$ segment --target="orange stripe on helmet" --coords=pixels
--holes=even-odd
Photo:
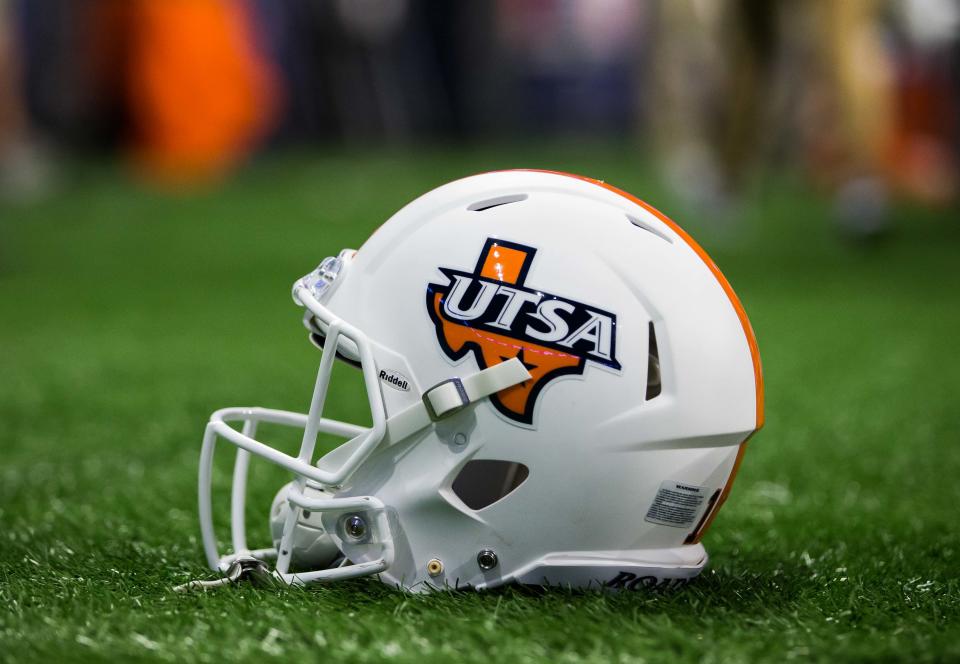
[[[764,397],[762,368],[758,346],[754,332],[742,304],[729,283],[718,267],[702,247],[674,221],[652,206],[629,193],[602,181],[587,177],[569,173],[544,169],[515,169],[520,171],[548,173],[572,178],[594,184],[612,192],[642,207],[674,230],[695,252],[713,274],[725,292],[739,319],[747,341],[751,356],[755,378],[756,420],[755,429],[760,429],[764,423]],[[734,468],[734,475],[739,465]],[[732,483],[732,476],[727,486]]]
[[[599,180],[570,173],[545,169],[513,169],[528,172],[540,172],[568,177],[599,186],[620,196],[642,207],[666,224],[690,246],[712,273],[726,294],[736,313],[743,329],[748,345],[753,365],[755,381],[755,398],[756,412],[754,433],[764,425],[764,396],[762,366],[756,337],[742,304],[728,281],[715,263],[701,246],[675,222],[654,207],[625,191]],[[693,544],[700,541],[728,497],[740,467],[751,434],[740,445],[730,474],[717,501],[701,526],[692,533]]]
[[[709,528],[721,508],[729,496],[732,486],[739,471],[742,460],[746,451],[747,445],[754,432],[753,431],[739,446],[734,463],[727,481],[718,499],[701,526],[691,534],[692,543],[698,543]]]

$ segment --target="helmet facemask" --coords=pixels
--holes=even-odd
[[[310,315],[324,325],[323,351],[309,410],[306,414],[262,408],[231,408],[215,411],[205,431],[200,466],[200,512],[202,536],[207,559],[211,567],[223,571],[240,556],[276,560],[275,576],[288,584],[369,575],[385,570],[392,561],[392,540],[385,506],[373,496],[338,498],[330,492],[343,483],[382,441],[386,432],[386,417],[370,341],[364,333],[339,319],[314,296],[317,289],[307,287],[308,279],[322,274],[331,264],[329,258],[315,271],[294,285],[294,298],[306,307]],[[278,548],[251,550],[247,545],[244,513],[249,462],[252,452],[296,474],[282,499],[288,503]],[[334,361],[338,354],[355,360],[362,373],[373,425],[366,427],[323,417]],[[322,513],[323,527],[341,549],[351,549],[354,563],[332,568],[291,573],[291,564],[298,521],[304,518],[304,511]],[[218,551],[212,520],[211,482],[213,455],[217,438],[224,438],[238,447],[234,468],[231,496],[231,537],[233,554],[221,557]],[[257,425],[262,422],[303,429],[299,453],[293,457],[255,439]],[[314,465],[314,453],[319,433],[345,438],[345,442],[337,450],[335,463],[328,454],[326,463]],[[342,273],[341,264],[328,282],[332,284]],[[354,526],[362,521],[364,531],[346,526],[352,518]],[[228,423],[241,422],[239,431]]]
[[[201,455],[199,482],[199,503],[202,537],[208,564],[224,573],[238,559],[275,560],[274,578],[293,585],[371,575],[387,570],[394,558],[394,542],[389,508],[373,495],[337,497],[337,492],[376,448],[397,443],[424,428],[469,406],[472,402],[528,379],[530,375],[519,361],[508,361],[462,378],[452,377],[424,391],[421,399],[387,418],[374,349],[375,345],[364,332],[340,319],[323,303],[348,270],[352,250],[345,250],[336,258],[326,259],[317,269],[294,284],[293,299],[307,309],[304,320],[312,340],[323,351],[310,406],[307,414],[263,408],[224,408],[213,413],[205,431]],[[296,478],[280,491],[270,512],[282,518],[278,546],[252,550],[248,547],[245,526],[246,487],[251,452],[293,472]],[[213,528],[211,483],[214,448],[219,437],[238,446],[231,495],[231,528],[232,554],[220,556]],[[337,357],[361,369],[372,425],[365,426],[322,417]],[[334,543],[341,555],[330,557],[335,566],[295,572],[292,559],[307,526]],[[261,422],[303,429],[299,453],[292,457],[254,438]],[[343,438],[345,442],[314,463],[315,450],[320,433]],[[229,424],[241,422],[240,431]]]

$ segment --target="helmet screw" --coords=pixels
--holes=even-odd
[[[494,568],[498,565],[498,558],[495,552],[489,549],[483,549],[477,555],[477,562],[481,570],[488,571]]]
[[[443,571],[443,563],[439,559],[435,558],[430,560],[427,564],[426,568],[428,573],[432,577],[436,577],[440,575]]]
[[[355,514],[347,517],[344,521],[343,529],[349,538],[356,540],[360,540],[364,538],[367,532],[367,526],[364,520],[361,516]]]

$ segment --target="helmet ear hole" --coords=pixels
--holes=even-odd
[[[453,493],[470,509],[481,510],[504,498],[518,488],[529,477],[529,469],[522,463],[498,460],[470,460],[460,471],[452,484]]]
[[[648,365],[646,392],[646,400],[650,400],[656,397],[661,393],[662,389],[661,369],[655,329],[652,320],[649,324]]]

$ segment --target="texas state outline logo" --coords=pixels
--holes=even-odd
[[[449,281],[445,284],[427,284],[426,303],[441,349],[454,362],[472,352],[481,370],[517,356],[529,371],[531,379],[491,396],[490,400],[500,413],[517,423],[533,425],[536,402],[542,389],[553,380],[565,375],[582,375],[588,362],[618,371],[622,368],[616,358],[617,315],[600,308],[527,286],[526,280],[538,250],[532,247],[488,237],[472,272],[446,267],[437,267]]]

